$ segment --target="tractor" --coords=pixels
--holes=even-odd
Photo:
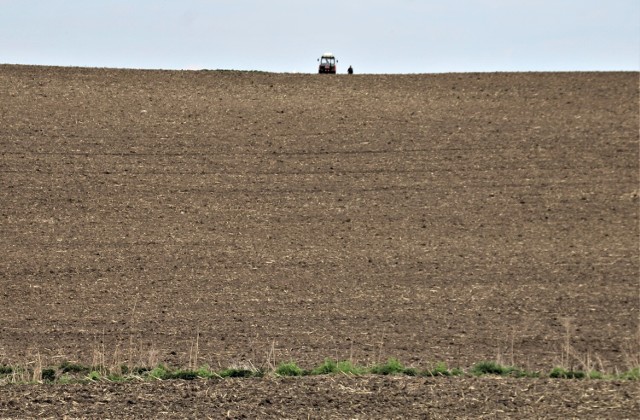
[[[326,53],[321,56],[321,58],[317,60],[320,62],[319,67],[318,74],[336,74],[336,65],[337,61],[332,53]]]

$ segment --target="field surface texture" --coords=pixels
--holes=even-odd
[[[637,366],[639,329],[639,162],[638,73],[558,73],[329,76],[220,71],[184,72],[2,66],[0,73],[0,364],[55,365],[67,360],[85,363],[188,366],[272,366],[292,360],[309,369],[329,357],[369,366],[395,356],[406,365],[425,369],[438,362],[465,369],[482,360],[496,360],[531,370],[548,371],[555,366],[616,372]],[[637,382],[499,378],[440,378],[319,376],[315,377],[54,385],[7,385],[0,388],[0,417],[82,416],[101,417],[151,416],[346,417],[634,417],[638,412]]]

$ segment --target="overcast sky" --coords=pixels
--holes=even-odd
[[[357,73],[411,73],[505,71],[640,70],[640,0],[323,0],[317,1],[275,0],[0,0],[0,63],[103,67],[182,69],[230,69],[314,73],[317,68],[317,57],[329,50],[337,56],[341,74],[352,64]]]

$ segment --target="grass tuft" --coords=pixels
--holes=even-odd
[[[282,363],[276,368],[275,373],[280,376],[301,376],[305,374],[304,370],[299,367],[295,362],[290,362],[286,363]]]
[[[41,370],[41,377],[42,381],[47,382],[54,382],[56,379],[56,373],[55,369],[50,368],[46,368]]]
[[[198,377],[200,378],[209,379],[217,375],[215,373],[211,371],[210,367],[207,365],[199,367],[196,372]]]
[[[370,371],[372,374],[387,375],[403,374],[406,370],[404,366],[395,358],[389,358],[385,364],[375,365],[370,368]]]
[[[585,372],[581,371],[568,370],[564,368],[560,367],[556,367],[550,372],[549,377],[553,378],[572,379],[583,379],[587,376]]]
[[[449,376],[454,376],[454,373],[448,368],[447,364],[443,362],[440,362],[435,365],[433,369],[423,371],[421,374],[423,376],[433,377],[440,376],[448,377]]]
[[[70,361],[66,361],[61,363],[60,368],[63,373],[88,373],[92,370],[90,368],[76,363],[68,362]]]
[[[298,377],[308,375],[333,375],[337,374],[358,375],[398,375],[432,377],[447,377],[465,375],[491,375],[534,378],[543,377],[563,379],[620,380],[640,381],[640,366],[623,373],[607,373],[596,370],[571,370],[561,367],[556,367],[548,373],[532,372],[490,361],[478,362],[468,370],[457,368],[450,369],[445,362],[436,363],[432,368],[422,371],[404,366],[398,359],[390,358],[384,363],[366,367],[357,366],[350,361],[338,361],[329,358],[312,370],[305,370],[292,361],[281,364],[268,370],[257,369],[251,364],[236,365],[215,373],[207,364],[199,368],[173,369],[163,364],[159,364],[154,367],[128,367],[117,365],[110,369],[98,366],[90,368],[76,363],[64,362],[58,366],[47,367],[40,365],[14,366],[4,365],[0,366],[0,385],[12,383],[53,383],[64,384],[91,381],[99,381],[122,382],[134,380],[150,381],[155,380],[186,380],[224,378],[249,378],[269,375]]]
[[[189,380],[193,380],[198,379],[199,375],[197,371],[189,370],[178,370],[174,372],[168,372],[164,379],[172,379]]]
[[[338,363],[331,359],[326,359],[325,362],[311,371],[311,375],[318,375],[333,374],[338,372]]]
[[[619,376],[620,379],[629,380],[636,380],[636,381],[640,380],[640,367],[636,367],[636,368],[630,370],[620,375]]]
[[[160,364],[160,365],[148,372],[147,375],[149,378],[161,380],[170,379],[168,378],[170,374],[170,373],[167,367],[166,367],[162,364]]]
[[[102,378],[101,372],[94,370],[88,374],[86,378],[91,381],[100,381]]]
[[[337,370],[339,373],[351,375],[361,375],[367,373],[367,369],[355,365],[350,361],[341,361],[337,363]]]
[[[516,368],[512,367],[504,366],[496,362],[490,361],[484,361],[476,364],[471,368],[471,373],[477,376],[488,375],[493,375],[504,376],[512,374],[519,377],[522,371]]]

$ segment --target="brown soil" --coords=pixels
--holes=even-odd
[[[621,419],[637,417],[640,394],[637,384],[633,382],[556,380],[550,379],[527,380],[496,378],[422,378],[373,376],[356,378],[343,376],[319,377],[300,378],[228,379],[217,381],[174,381],[116,384],[111,383],[27,386],[8,386],[1,390],[0,417],[9,414],[17,417],[88,418],[257,418],[396,419],[419,418],[441,419],[464,418],[601,418]]]
[[[64,360],[113,363],[229,366],[235,364],[265,365],[290,360],[311,368],[329,357],[367,365],[393,356],[414,367],[428,367],[439,361],[465,368],[480,360],[496,360],[534,370],[560,365],[623,372],[639,362],[639,164],[638,73],[560,73],[326,76],[237,72],[187,72],[0,66],[0,247],[0,362],[57,364]],[[526,415],[608,416],[613,403],[624,417],[638,408],[630,393],[635,384],[588,381],[313,377],[304,379],[5,387],[0,395],[0,416],[79,415],[112,406],[136,416],[231,412],[231,416],[350,417]],[[271,399],[272,407],[260,406],[261,399]]]

